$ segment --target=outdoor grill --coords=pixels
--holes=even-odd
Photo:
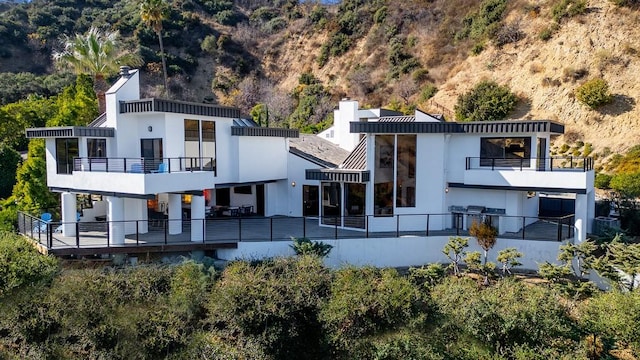
[[[486,209],[484,206],[468,206],[467,209],[466,213],[472,215],[478,215],[484,213]]]

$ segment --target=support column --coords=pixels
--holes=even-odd
[[[204,238],[203,224],[205,217],[205,200],[204,196],[191,196],[191,242],[202,242]]]
[[[124,200],[125,199],[113,196],[107,196],[108,211],[107,216],[108,214],[109,230],[109,241],[110,245],[123,245],[125,241],[124,224]]]
[[[169,199],[168,208],[168,233],[172,235],[178,234],[182,234],[182,198],[180,194],[168,194],[168,201]]]
[[[579,243],[585,241],[587,236],[588,228],[588,213],[589,213],[588,209],[589,207],[588,194],[577,194],[575,202],[575,243]]]
[[[595,216],[595,190],[591,189],[587,195],[588,210],[587,213],[588,218],[587,219],[587,229],[588,233],[592,233],[593,231],[593,223]]]
[[[62,232],[63,236],[67,236],[72,237],[76,235],[76,228],[75,224],[77,220],[76,197],[74,193],[65,192],[61,194],[62,212]]]

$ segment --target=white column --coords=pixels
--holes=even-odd
[[[62,232],[63,236],[76,236],[76,224],[77,219],[76,196],[74,193],[65,192],[61,194],[62,210]]]
[[[587,233],[588,229],[588,213],[589,203],[587,194],[577,194],[575,202],[575,242],[578,243],[586,240]]]
[[[203,224],[205,216],[205,200],[204,196],[191,196],[191,242],[201,242],[204,238]]]
[[[113,196],[108,196],[107,199],[108,208],[107,219],[109,223],[109,241],[110,245],[123,245],[125,241],[124,226],[124,200],[125,199]]]
[[[169,202],[168,205],[168,233],[172,235],[182,233],[182,198],[180,194],[169,194],[168,197]]]

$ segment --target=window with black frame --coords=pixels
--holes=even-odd
[[[493,167],[529,167],[531,154],[531,137],[512,137],[510,138],[481,138],[480,155],[480,166]]]
[[[56,156],[57,174],[71,174],[73,171],[74,163],[74,158],[79,156],[78,138],[56,138]]]

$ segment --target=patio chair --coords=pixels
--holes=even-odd
[[[52,214],[47,212],[41,214],[39,221],[36,222],[33,229],[34,232],[46,232],[47,228],[47,224],[51,222],[52,218]]]
[[[135,163],[131,165],[131,173],[144,173],[143,165],[141,164]]]
[[[158,168],[159,169],[151,171],[153,173],[166,173],[168,172],[168,168],[167,164],[160,162]]]

